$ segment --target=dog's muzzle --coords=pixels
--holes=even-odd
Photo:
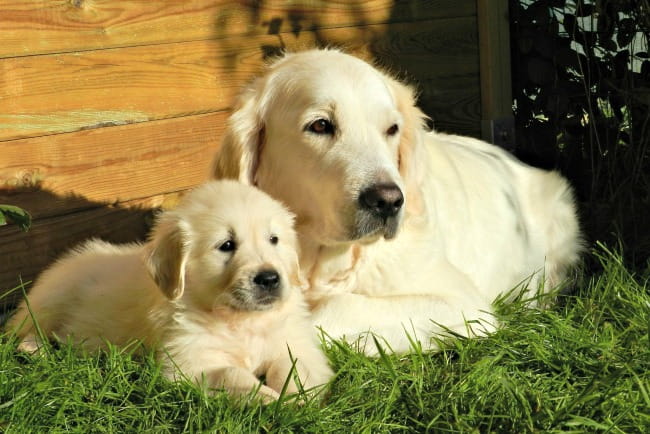
[[[361,238],[379,233],[387,239],[393,238],[396,234],[399,225],[400,213],[404,204],[404,196],[400,188],[394,183],[377,183],[361,191],[358,198],[358,208],[355,238]]]
[[[370,187],[361,192],[359,196],[359,203],[362,209],[366,209],[377,218],[382,219],[386,219],[394,217],[398,214],[404,202],[404,197],[399,187],[393,183],[388,184],[377,184]]]
[[[270,304],[276,301],[280,297],[281,279],[277,271],[271,269],[259,271],[253,278],[253,284],[255,292],[255,299],[257,303],[264,305]]]

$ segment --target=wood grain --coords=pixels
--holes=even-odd
[[[6,59],[0,61],[0,66],[4,73],[0,78],[0,99],[3,103],[3,110],[0,116],[0,140],[51,134],[152,120],[218,110],[226,107],[233,93],[250,74],[244,62],[239,63],[237,69],[218,54],[229,56],[214,42],[194,42],[82,53]]]
[[[289,3],[283,0],[260,1],[210,0],[185,0],[181,1],[149,0],[0,0],[0,58],[42,54],[92,50],[140,45],[164,44],[177,42],[283,33],[296,33],[334,27],[347,27],[405,21],[411,22],[439,18],[476,15],[475,1],[438,0],[420,1],[397,0],[341,0],[335,1],[297,0]]]
[[[375,59],[400,77],[414,84],[419,91],[418,104],[434,121],[437,130],[480,137],[481,103],[477,24],[475,16],[435,21],[426,26],[415,26],[405,23],[388,26],[383,36],[370,43],[370,58]],[[429,26],[435,26],[434,32]]]
[[[318,33],[306,32],[281,38],[277,34],[215,41],[200,41],[92,52],[6,59],[0,60],[0,102],[4,106],[0,116],[0,141],[177,117],[189,114],[206,113],[227,109],[243,84],[263,69],[265,55],[285,48],[293,50],[323,45],[342,46],[367,58],[377,58],[397,71],[405,71],[423,85],[423,98],[427,98],[431,86],[467,92],[466,81],[454,87],[454,76],[478,75],[477,46],[474,17],[429,21],[420,26],[405,24],[379,25],[324,30]],[[448,110],[430,113],[444,119]]]
[[[0,144],[2,151],[0,158],[0,187],[0,203],[10,203],[27,209],[36,219],[105,204],[112,204],[190,188],[206,179],[211,158],[218,148],[226,117],[226,112],[111,128],[104,128],[74,133],[11,141]],[[44,192],[53,196],[48,200]]]

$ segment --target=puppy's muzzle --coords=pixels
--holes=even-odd
[[[265,267],[243,275],[242,278],[235,281],[231,291],[229,303],[232,307],[242,310],[256,310],[260,311],[272,308],[274,304],[282,300],[285,294],[285,290],[281,276],[275,269]]]
[[[398,214],[404,202],[404,197],[402,192],[396,184],[392,183],[386,183],[384,184],[375,184],[362,191],[359,197],[359,204],[361,208],[366,210],[376,217],[385,220],[389,218],[394,217]]]

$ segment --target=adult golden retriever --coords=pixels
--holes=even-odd
[[[547,290],[559,283],[580,254],[580,236],[571,186],[558,174],[527,166],[503,150],[479,140],[431,131],[424,127],[424,115],[415,105],[414,90],[365,62],[338,50],[314,50],[284,55],[243,92],[228,125],[225,138],[213,164],[213,176],[253,184],[286,204],[296,215],[301,252],[300,265],[309,284],[307,294],[317,324],[333,337],[344,337],[352,341],[370,331],[384,338],[394,351],[407,351],[410,347],[409,337],[418,339],[426,349],[436,344],[429,337],[445,327],[464,335],[471,334],[468,320],[483,320],[472,328],[479,333],[493,328],[491,301],[523,282],[533,291],[542,283]],[[374,344],[364,350],[375,353]]]
[[[41,337],[64,339],[69,338],[89,350],[104,348],[108,342],[122,346],[137,339],[157,350],[167,376],[174,380],[179,372],[211,388],[224,388],[233,395],[246,395],[259,387],[259,396],[265,401],[277,399],[293,367],[305,389],[326,383],[332,374],[325,357],[319,349],[307,306],[301,292],[293,217],[282,205],[257,189],[231,181],[212,181],[188,193],[176,209],[163,213],[156,225],[151,241],[145,245],[114,245],[95,240],[70,253],[44,272],[16,313],[9,321],[8,328],[17,331],[21,349],[32,352],[42,346]],[[289,379],[286,389],[289,394],[298,391],[296,383]],[[257,375],[266,375],[266,385],[260,385]]]

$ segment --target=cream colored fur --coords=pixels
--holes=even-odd
[[[242,93],[237,109],[231,116],[223,144],[213,163],[214,178],[233,178],[257,186],[285,204],[297,215],[297,228],[301,249],[300,266],[310,285],[306,293],[317,324],[334,337],[354,341],[371,331],[384,338],[394,351],[409,351],[408,333],[426,348],[436,347],[431,337],[446,328],[466,336],[494,329],[491,303],[496,297],[526,281],[531,292],[543,283],[547,290],[564,280],[566,270],[577,261],[581,244],[572,190],[561,175],[527,166],[503,150],[480,140],[426,130],[423,113],[416,107],[413,90],[360,59],[335,50],[312,50],[283,56]],[[359,197],[367,186],[391,182],[401,189],[405,202],[396,218],[400,227],[396,235],[382,227],[359,238]],[[369,342],[364,351],[372,355],[377,349]],[[322,133],[323,125],[333,127]]]
[[[33,319],[47,338],[71,339],[90,350],[106,347],[106,342],[122,346],[137,339],[157,351],[169,379],[177,378],[179,373],[213,388],[223,388],[235,395],[245,395],[258,387],[263,400],[277,399],[296,359],[296,372],[305,389],[326,383],[332,374],[326,360],[318,347],[316,337],[301,290],[292,215],[281,205],[258,190],[232,181],[211,181],[187,194],[176,209],[163,213],[157,222],[151,240],[145,245],[112,245],[95,239],[70,253],[44,272],[28,295],[29,306],[23,302],[7,327],[18,332],[23,350],[34,351],[42,344]],[[275,298],[265,298],[270,292],[260,291],[253,279],[263,270],[275,270],[280,278]],[[289,381],[287,391],[291,393],[298,391],[295,381]],[[234,250],[219,248],[229,241],[234,242]],[[266,375],[266,385],[261,385],[257,377]]]

